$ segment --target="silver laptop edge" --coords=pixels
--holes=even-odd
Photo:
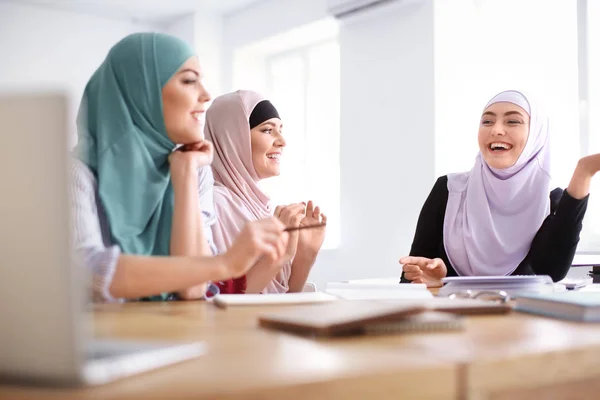
[[[199,356],[206,350],[202,343],[174,344],[110,341],[106,342],[91,341],[92,329],[90,318],[85,314],[85,307],[90,299],[88,270],[73,259],[70,242],[70,216],[68,186],[70,156],[68,146],[68,97],[63,93],[24,94],[0,94],[0,230],[0,377],[5,380],[65,386],[106,383],[119,378]]]

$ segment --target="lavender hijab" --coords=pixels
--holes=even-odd
[[[215,210],[217,214],[217,221],[212,228],[214,242],[219,253],[225,252],[232,244],[247,222],[273,216],[273,210],[269,198],[258,186],[259,179],[252,160],[251,136],[249,118],[256,105],[265,98],[254,91],[239,90],[220,96],[213,101],[206,114],[205,137],[214,144],[215,156],[212,165],[215,180],[214,195]],[[261,293],[284,293],[288,291],[288,283],[291,272],[291,261],[282,266],[279,273]]]
[[[527,255],[534,237],[550,211],[549,136],[548,119],[522,93],[515,91],[506,91],[498,94],[489,101],[485,108],[497,102],[510,102],[523,108],[530,115],[529,134],[525,147],[514,166],[500,170],[489,167],[479,152],[474,165],[470,172],[448,175],[448,199],[443,229],[445,250],[452,265],[459,276],[472,276],[476,275],[491,276],[509,275],[515,270]]]

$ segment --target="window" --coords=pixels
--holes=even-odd
[[[283,154],[281,176],[262,181],[261,186],[270,196],[275,205],[314,200],[328,217],[327,234],[323,248],[337,248],[340,242],[340,181],[339,66],[339,45],[337,39],[337,24],[330,20],[301,29],[305,32],[301,36],[298,29],[241,50],[236,54],[234,61],[234,88],[248,88],[264,93],[276,106],[282,118],[284,135],[287,144]],[[307,40],[298,40],[299,36]]]
[[[593,0],[579,3],[587,4],[587,9],[580,10],[580,12],[587,12],[587,28],[582,32],[586,37],[587,46],[583,49],[587,55],[587,63],[583,65],[585,78],[581,81],[589,89],[589,107],[582,109],[586,113],[582,119],[587,125],[583,131],[582,139],[582,153],[587,154],[600,153],[600,25],[591,21],[598,21],[600,17],[600,2]],[[592,195],[589,200],[588,209],[584,224],[584,232],[580,246],[580,250],[595,251],[600,251],[600,176],[596,175],[592,183]]]
[[[581,34],[578,29],[578,2],[534,0],[459,0],[451,2],[436,2],[435,21],[436,170],[437,175],[471,169],[477,150],[477,126],[482,107],[489,98],[501,90],[514,89],[526,91],[540,98],[550,117],[552,146],[551,151],[553,186],[567,187],[579,157],[599,151],[598,136],[590,133],[600,129],[600,123],[590,120],[589,134],[580,115],[580,72],[579,53]],[[579,251],[600,250],[600,201],[592,198],[586,217]],[[600,71],[600,27],[589,23],[589,71]],[[590,76],[590,115],[600,115],[600,75]],[[595,1],[589,1],[590,7],[588,19],[592,21],[600,17],[600,5]],[[595,192],[600,192],[597,177]]]

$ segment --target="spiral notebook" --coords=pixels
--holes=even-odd
[[[425,333],[445,331],[454,331],[464,329],[465,323],[463,317],[444,312],[438,312],[429,311],[419,314],[409,316],[401,320],[393,322],[378,323],[365,325],[359,333],[361,334],[374,335],[421,332]]]
[[[404,333],[408,332],[458,329],[462,328],[462,318],[453,314],[433,312],[424,312],[428,309],[418,302],[404,302],[400,304],[394,304],[378,301],[348,300],[321,305],[317,308],[308,306],[295,307],[274,313],[264,314],[259,317],[259,325],[264,328],[280,330],[303,335],[324,336],[339,336],[369,334]]]

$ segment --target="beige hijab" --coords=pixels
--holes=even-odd
[[[214,199],[217,222],[212,226],[214,242],[219,253],[226,252],[247,222],[272,216],[273,212],[269,198],[258,186],[259,179],[252,161],[251,139],[249,118],[255,106],[265,98],[259,94],[251,91],[239,90],[216,98],[206,113],[205,137],[214,144],[215,156],[212,166],[215,180]],[[278,275],[261,293],[284,293],[288,291],[288,283],[291,272],[291,262],[285,264]]]

